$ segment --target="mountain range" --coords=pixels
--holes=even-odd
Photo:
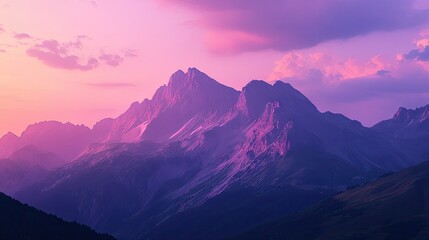
[[[62,123],[54,121],[50,121],[42,122],[28,126],[26,130],[19,137],[12,133],[8,133],[0,139],[0,190],[9,194],[13,194],[21,188],[26,186],[40,179],[50,171],[66,164],[74,160],[91,144],[102,140],[106,137],[107,131],[102,128],[104,122],[109,120],[104,120],[92,129],[82,125],[74,125],[70,123]]]
[[[115,119],[105,119],[96,124],[93,129],[82,126],[49,122],[32,125],[19,137],[9,134],[0,139],[0,148],[6,167],[0,166],[0,171],[5,171],[14,161],[26,166],[34,165],[43,169],[37,176],[32,176],[33,170],[16,172],[17,166],[7,171],[11,179],[19,179],[19,173],[34,181],[0,183],[0,187],[7,185],[15,197],[34,206],[67,219],[89,225],[99,231],[108,232],[121,239],[191,239],[218,239],[240,233],[269,221],[306,208],[350,186],[363,184],[387,173],[401,170],[429,159],[428,106],[414,110],[401,109],[392,118],[369,128],[340,114],[319,111],[311,101],[289,84],[279,81],[271,84],[258,80],[251,81],[240,91],[224,86],[197,69],[191,68],[186,72],[178,71],[172,75],[167,85],[158,89],[152,98],[133,103],[127,111]],[[33,151],[43,155],[42,159],[50,159],[51,164],[26,157],[26,152]]]

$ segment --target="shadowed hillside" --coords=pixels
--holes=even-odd
[[[80,224],[67,222],[52,215],[47,214],[41,211],[23,204],[1,193],[0,194],[0,239],[29,240],[47,240],[51,239],[72,240],[113,240],[116,239],[106,234],[99,234],[90,228]]]
[[[429,235],[429,161],[419,165],[391,175],[385,176],[371,183],[344,192],[299,214],[265,224],[252,230],[230,239],[288,239],[292,240],[297,239],[387,239],[428,239]]]

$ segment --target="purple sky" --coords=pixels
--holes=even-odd
[[[18,134],[29,124],[44,120],[70,121],[91,126],[103,117],[115,117],[126,109],[131,102],[150,97],[158,87],[166,83],[170,75],[178,69],[197,67],[222,83],[240,89],[252,79],[276,80],[281,79],[290,83],[305,94],[323,111],[340,112],[369,126],[383,119],[391,117],[399,106],[412,108],[429,104],[429,0],[322,0],[318,1],[286,0],[263,1],[259,0],[152,0],[143,1],[129,0],[69,0],[65,1],[45,0],[32,1],[20,0],[0,0],[0,116],[0,135],[10,130]]]

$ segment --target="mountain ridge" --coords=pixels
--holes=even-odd
[[[401,107],[398,110],[391,119],[385,120],[373,126],[372,128],[386,133],[392,136],[399,138],[412,138],[418,136],[423,136],[429,134],[429,104],[420,108],[412,109],[408,109]]]

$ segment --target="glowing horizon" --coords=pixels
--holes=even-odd
[[[43,0],[35,2],[22,0],[0,1],[0,116],[0,136],[10,131],[18,135],[30,124],[47,120],[54,120],[90,126],[105,117],[115,117],[126,110],[132,102],[150,98],[157,88],[167,83],[170,75],[178,69],[196,67],[221,83],[239,90],[252,79],[262,79],[270,82],[279,79],[289,82],[312,100],[319,110],[339,112],[368,126],[392,116],[399,107],[415,108],[429,103],[429,31],[428,2],[399,0],[385,9],[387,1],[383,0],[370,4],[371,0],[351,1],[359,5],[337,4],[332,0],[326,0],[307,8],[295,0],[277,0],[268,6],[261,1],[235,1],[233,5],[225,1],[166,0],[134,1],[101,1],[77,0],[63,1]],[[353,22],[353,16],[372,13],[368,18]],[[289,13],[286,17],[279,9],[286,1]],[[330,14],[338,14],[334,22],[329,19]],[[341,22],[338,16],[351,16]],[[313,16],[308,22],[304,19]]]

